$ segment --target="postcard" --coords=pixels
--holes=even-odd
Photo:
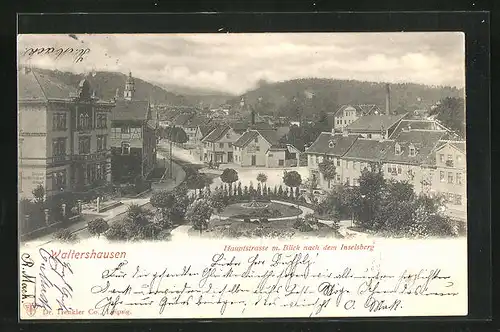
[[[468,315],[467,244],[467,182],[465,116],[465,35],[458,32],[395,32],[389,33],[59,34],[19,34],[18,39],[18,71],[19,315],[21,320],[94,319],[194,319],[440,316],[464,316]]]

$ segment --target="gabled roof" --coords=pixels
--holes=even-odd
[[[246,132],[241,136],[239,137],[237,141],[233,143],[234,146],[239,147],[244,147],[259,135],[259,134],[257,131],[251,130]]]
[[[148,118],[148,114],[150,109],[148,101],[136,100],[117,100],[116,105],[113,109],[111,119],[117,121],[137,120],[146,121]]]
[[[436,121],[432,120],[423,120],[402,119],[391,135],[391,137],[397,137],[402,131],[419,129],[424,130],[443,130],[448,131],[448,129],[443,126]]]
[[[345,136],[341,134],[333,134],[329,132],[322,132],[318,137],[313,143],[306,151],[306,153],[317,154],[323,154],[337,156],[343,156],[349,149],[359,137],[359,135],[353,134]]]
[[[173,120],[173,124],[177,126],[184,126],[193,116],[193,114],[187,113],[182,113],[184,114],[180,114]]]
[[[352,145],[348,152],[343,156],[343,158],[359,160],[366,161],[380,161],[384,160],[387,153],[390,150],[394,143],[393,141],[381,141],[369,139],[362,138],[358,138]]]
[[[395,125],[406,116],[406,114],[400,115],[384,115],[369,115],[363,116],[358,119],[352,123],[348,127],[347,125],[347,130],[353,132],[380,132],[382,129],[387,130]]]
[[[342,105],[338,110],[334,112],[334,115],[338,115],[345,110],[349,110],[356,111],[357,116],[375,115],[382,114],[383,112],[377,105],[373,104],[352,105],[346,104],[347,105]]]
[[[390,149],[386,152],[385,161],[392,162],[410,164],[433,164],[435,160],[434,151],[440,140],[446,133],[445,131],[423,130],[412,130],[410,131],[403,131],[394,139]],[[416,156],[409,156],[409,149],[412,145],[416,150]],[[401,152],[400,154],[396,154],[396,144],[399,144]]]
[[[208,123],[210,124],[200,125],[199,127],[202,137],[204,137],[212,131],[218,125],[216,124]]]
[[[56,78],[39,72],[35,69],[22,69],[18,71],[18,100],[22,101],[25,100],[36,100],[47,101],[51,99],[68,99],[77,93],[77,88],[67,85]]]
[[[449,145],[453,147],[461,152],[465,154],[465,141],[453,141],[443,140],[443,137],[436,147],[436,151],[440,150],[442,148],[447,145]]]
[[[230,130],[231,130],[231,127],[227,125],[219,125],[213,129],[202,139],[203,141],[210,142],[212,143],[217,141],[221,138]]]

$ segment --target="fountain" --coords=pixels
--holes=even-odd
[[[263,209],[268,207],[270,205],[260,202],[255,201],[257,200],[252,200],[251,202],[247,203],[242,203],[241,206],[245,208],[258,209]]]

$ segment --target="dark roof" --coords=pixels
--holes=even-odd
[[[418,129],[423,130],[447,130],[446,128],[434,120],[414,120],[402,119],[391,135],[391,137],[397,137],[402,131]]]
[[[212,143],[217,141],[231,129],[231,127],[227,125],[219,125],[213,129],[210,133],[203,138],[203,140],[208,142],[212,142]]]
[[[281,137],[278,137],[278,132],[275,130],[258,130],[258,132],[266,141],[270,143],[272,147],[284,147],[285,145],[279,142]]]
[[[210,119],[208,118],[197,116],[196,115],[192,117],[183,125],[185,127],[196,128],[200,126],[204,125],[210,122]]]
[[[446,133],[445,131],[419,130],[412,130],[410,131],[403,131],[394,139],[390,148],[387,152],[385,158],[386,161],[391,162],[411,164],[434,164],[435,161],[434,150],[437,146],[440,140]],[[417,152],[415,156],[409,156],[409,148],[412,144]],[[395,148],[398,143],[401,149],[401,154],[396,154]]]
[[[70,97],[76,94],[78,88],[67,85],[56,78],[39,72],[34,69],[27,69],[26,71],[23,69],[18,72],[18,100],[42,100],[46,101],[50,99],[70,99]]]
[[[465,153],[465,149],[466,149],[465,145],[465,141],[457,141],[443,140],[446,138],[441,138],[441,139],[438,144],[437,143],[436,149],[439,149],[444,146],[448,144],[449,144],[457,149],[462,152]]]
[[[255,124],[251,125],[250,126],[251,129],[260,130],[274,130],[274,127],[270,124],[266,122],[256,122]]]
[[[336,115],[345,110],[349,108],[356,111],[357,116],[361,116],[381,114],[384,112],[376,105],[374,104],[363,104],[361,105],[343,105],[336,111],[333,113]]]
[[[348,152],[343,156],[344,158],[360,160],[365,161],[379,161],[384,160],[386,155],[388,151],[394,143],[393,141],[381,141],[369,139],[362,138],[358,138],[352,145]]]
[[[368,115],[361,117],[357,120],[350,124],[347,128],[349,131],[358,132],[379,132],[383,129],[386,130],[393,126],[402,119],[406,116],[406,114],[400,115],[384,115]]]
[[[465,142],[454,142],[450,143],[450,144],[458,149],[464,153],[466,152]]]
[[[240,134],[241,134],[249,129],[256,130],[274,130],[273,126],[266,122],[256,122],[253,126],[250,122],[246,121],[237,121],[239,122],[234,122],[230,124],[234,131]]]
[[[180,114],[173,120],[173,124],[179,126],[184,126],[193,116],[193,114],[187,113],[182,113],[184,114]]]
[[[180,113],[180,111],[176,110],[172,110],[165,112],[160,115],[160,120],[165,121],[173,121]]]
[[[252,140],[260,134],[257,131],[251,130],[246,132],[241,136],[239,137],[237,141],[232,144],[235,146],[240,147],[244,147]]]
[[[208,123],[210,124],[207,124],[199,126],[202,137],[204,137],[214,129],[218,125],[216,124]]]
[[[237,133],[240,134],[244,133],[249,127],[249,125],[247,122],[241,121],[243,122],[234,122],[230,124],[232,129]]]
[[[115,108],[113,108],[112,113],[112,120],[147,120],[149,109],[149,102],[140,100],[117,100]]]
[[[322,132],[318,137],[313,143],[306,151],[306,153],[323,154],[338,156],[344,155],[358,138],[358,135],[350,135],[344,136],[341,134],[334,134],[327,132]],[[330,146],[330,142],[333,142],[333,147]]]

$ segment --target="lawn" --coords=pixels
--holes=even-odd
[[[245,204],[249,202],[242,202],[240,203],[235,203],[227,206],[221,214],[222,217],[235,218],[235,219],[254,218],[271,218],[294,217],[299,215],[303,212],[301,210],[294,206],[287,205],[274,202],[261,202],[266,208],[252,208],[244,207],[244,203]]]

